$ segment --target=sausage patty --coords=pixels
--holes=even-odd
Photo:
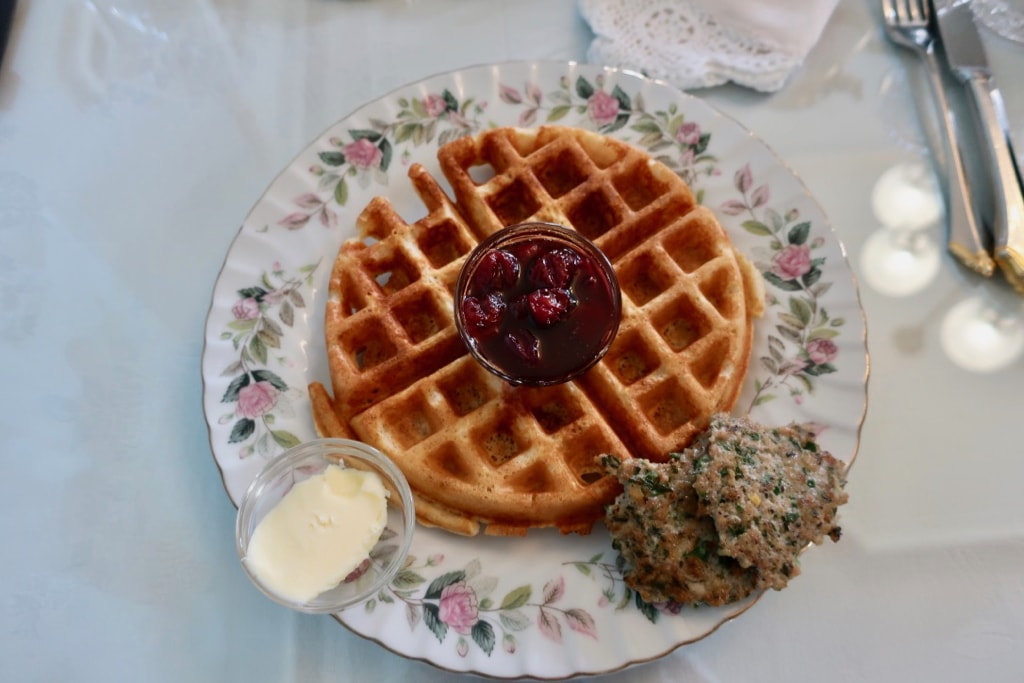
[[[700,602],[715,605],[736,601],[764,588],[782,589],[799,571],[797,556],[810,543],[821,543],[826,535],[838,541],[841,529],[836,523],[838,506],[847,501],[843,463],[819,449],[810,430],[797,425],[769,427],[719,413],[691,447],[672,455],[661,465],[637,458],[623,462],[611,456],[602,457],[602,466],[623,484],[623,493],[607,508],[605,521],[623,561],[625,582],[649,602]]]

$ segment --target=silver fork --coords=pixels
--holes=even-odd
[[[935,101],[938,106],[946,163],[945,175],[947,183],[947,216],[949,224],[948,250],[964,265],[986,277],[993,275],[995,265],[986,244],[985,233],[975,212],[958,145],[955,122],[945,92],[939,64],[935,52],[937,42],[931,23],[930,0],[881,0],[887,35],[892,42],[916,52],[924,63]]]

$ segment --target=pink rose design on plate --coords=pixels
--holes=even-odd
[[[379,147],[366,138],[362,138],[346,145],[343,149],[343,152],[347,161],[357,168],[366,169],[375,168],[379,166],[383,155]]]
[[[255,298],[247,297],[236,302],[232,308],[232,313],[235,318],[239,320],[251,320],[255,319],[259,316],[260,312],[259,304]]]
[[[587,107],[590,117],[599,128],[610,124],[614,122],[618,116],[620,104],[616,98],[601,90],[598,90],[589,98]]]
[[[791,245],[787,246],[775,254],[772,259],[772,272],[783,280],[791,280],[801,277],[811,270],[810,248],[806,245]]]
[[[442,96],[435,94],[429,94],[423,101],[424,108],[429,116],[435,118],[439,116],[445,112],[447,108],[447,102]]]
[[[271,411],[276,404],[279,392],[269,381],[259,381],[241,388],[238,393],[237,412],[240,416],[247,418],[254,418],[259,417]]]
[[[460,581],[444,587],[439,602],[439,619],[458,633],[464,635],[470,634],[472,627],[479,621],[478,602],[475,592],[464,582]]]
[[[680,166],[685,169],[694,166],[696,162],[696,157],[692,148],[687,148],[680,156]]]
[[[810,340],[805,348],[808,356],[813,363],[820,365],[830,362],[836,358],[838,354],[838,347],[831,339],[818,339]]]
[[[676,135],[676,140],[682,144],[691,146],[696,145],[700,142],[701,132],[699,125],[693,122],[685,122],[680,127]]]

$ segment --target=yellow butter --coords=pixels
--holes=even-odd
[[[297,483],[259,523],[253,533],[244,560],[249,570],[271,592],[292,602],[306,602],[337,585],[366,559],[382,533],[387,519],[387,492],[380,477],[376,473],[330,465],[324,472]]]

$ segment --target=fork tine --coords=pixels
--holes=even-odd
[[[928,23],[931,21],[932,7],[932,0],[918,0],[921,7],[921,11],[925,22]]]
[[[909,19],[908,8],[907,10],[906,0],[895,0],[895,11],[898,25],[905,25]]]
[[[911,13],[915,20],[926,25],[929,19],[929,13],[928,0],[909,0]]]
[[[888,24],[895,24],[898,20],[898,13],[895,4],[895,0],[883,0],[883,14]]]
[[[901,22],[901,12],[899,7],[901,0],[891,0],[889,4],[890,4],[892,15],[894,18],[894,24],[899,25]]]
[[[920,3],[916,0],[904,0],[905,7],[909,22],[916,25],[920,23],[919,8]]]
[[[930,0],[907,0],[909,14],[914,22],[926,25],[929,23],[930,15]]]

